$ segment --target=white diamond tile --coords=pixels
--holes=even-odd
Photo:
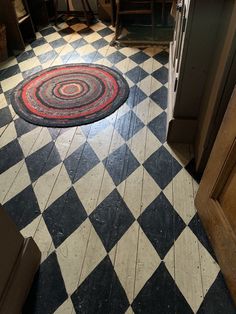
[[[219,266],[216,262],[203,245],[199,242],[198,241],[199,246],[200,262],[201,266],[202,278],[203,292],[204,296],[206,295],[209,289],[214,282],[220,270]]]
[[[41,65],[41,64],[38,58],[36,57],[34,57],[32,58],[19,63],[20,70],[23,71],[21,72],[27,71],[37,66]]]
[[[91,224],[91,229],[89,237],[88,243],[84,260],[81,274],[79,282],[79,285],[84,281],[95,268],[102,260],[106,255],[107,254],[105,249],[102,243],[93,226]]]
[[[49,43],[46,43],[37,47],[33,48],[33,50],[36,56],[38,56],[45,53],[50,51],[53,50],[53,49]]]
[[[86,45],[85,45],[76,49],[81,56],[84,56],[88,54],[96,51],[96,50],[92,45],[88,44]]]
[[[34,144],[38,138],[42,129],[41,127],[37,127],[31,131],[21,136],[18,140],[19,143],[21,147],[25,157],[27,157],[31,151],[32,148]]]
[[[133,153],[140,163],[142,163],[153,153],[159,148],[160,148],[161,144],[159,141],[147,127],[144,127],[131,138],[127,143],[127,144]]]
[[[83,262],[86,251],[87,244],[89,237],[91,226],[89,219],[87,219],[81,224],[79,228],[74,231],[56,250],[58,260],[63,278],[65,283],[66,289],[69,294],[72,294],[78,285],[80,275],[82,270]]]
[[[56,40],[61,38],[61,35],[59,33],[55,32],[46,36],[44,36],[44,39],[49,43]]]
[[[5,108],[3,107],[7,107],[7,102],[5,97],[3,93],[1,94],[0,95],[0,109]]]
[[[26,228],[21,229],[20,232],[25,238],[31,237],[33,238],[37,228],[39,224],[41,219],[42,219],[42,215],[40,215],[37,217],[30,223],[26,226],[24,227]]]
[[[110,125],[95,136],[88,140],[89,143],[99,158],[101,160],[105,159],[108,155],[114,151],[123,144],[124,144],[124,140],[114,128],[114,127]]]
[[[75,133],[76,129],[77,128],[70,128],[70,129],[65,132],[64,132],[57,137],[55,144],[58,152],[59,152],[62,161],[63,160],[64,160],[70,147],[71,143]]]
[[[24,162],[22,159],[21,161],[16,164],[8,169],[4,172],[0,174],[0,203],[3,203],[5,197],[11,187],[13,183]]]
[[[61,306],[57,308],[57,310],[53,313],[56,314],[75,314],[75,310],[74,309],[73,304],[70,298],[68,298]]]
[[[48,201],[52,189],[54,185],[61,168],[61,164],[58,165],[49,171],[47,172],[36,181],[33,188],[38,201],[39,207],[41,211],[42,212],[43,212]]]
[[[175,276],[173,279],[175,280],[176,284],[191,307],[195,314],[203,300],[203,294],[201,272],[201,267],[200,262],[198,240],[196,237],[187,226],[175,242],[175,243],[171,250],[174,250],[175,258]],[[170,269],[170,273],[174,270]]]
[[[52,245],[54,249],[51,236],[48,230],[43,218],[41,216],[41,219],[36,229],[36,231],[33,238],[38,247],[39,248],[42,255],[41,256],[41,262],[42,262],[48,257],[50,250],[51,252],[51,247]]]
[[[130,303],[132,303],[134,296],[134,287],[136,267],[135,268],[136,263],[138,238],[138,232],[139,226],[137,222],[134,222],[131,226],[119,241],[117,244],[117,247],[115,259],[114,268],[119,279],[125,291]]]
[[[22,191],[28,186],[31,184],[31,180],[29,176],[28,170],[26,165],[25,162],[24,162],[22,166],[16,176],[13,183],[6,196],[4,202],[6,202],[13,198],[15,196]]]
[[[110,194],[110,193],[115,187],[113,182],[110,176],[102,163],[101,162],[93,168],[80,179],[74,185],[75,190],[87,213],[90,214],[103,199]]]
[[[117,187],[118,191],[125,201],[135,218],[138,218],[142,210],[140,209],[144,209],[160,194],[160,189],[153,179],[150,176],[144,168],[140,166],[124,181]]]
[[[32,147],[30,151],[30,155],[31,154],[35,152],[52,141],[51,135],[47,129],[47,128],[39,128],[41,129],[40,132],[37,137],[35,142],[34,142]]]
[[[73,136],[70,147],[67,153],[67,157],[73,153],[75,151],[83,144],[85,143],[86,139],[86,138],[82,130],[78,127],[77,129],[76,127],[76,130],[74,134],[74,138]]]
[[[153,274],[160,264],[161,260],[155,249],[154,249],[152,245],[140,227],[139,232],[139,236],[138,251],[137,255],[136,274],[135,283],[134,296],[136,297],[137,295],[143,287],[148,280]]]
[[[59,174],[52,189],[49,199],[47,203],[47,207],[48,207],[61,196],[70,188],[72,184],[65,167],[63,163],[62,165]]]
[[[86,35],[86,40],[88,43],[92,43],[102,38],[103,37],[96,32],[95,32],[91,34],[87,36]]]
[[[23,77],[21,73],[19,73],[13,76],[11,76],[11,77],[1,81],[1,85],[3,92],[5,92],[13,88],[19,83],[23,80]]]
[[[153,78],[149,75],[147,76],[143,79],[143,80],[139,82],[139,88],[148,96],[153,92],[152,83]]]
[[[0,148],[4,147],[6,145],[12,141],[17,138],[17,135],[15,127],[13,120],[10,124],[8,124],[0,138]]]
[[[191,220],[196,212],[194,204],[193,184],[192,182],[193,180],[189,173],[183,168],[174,178],[172,182],[173,184],[173,201],[174,207],[175,209],[187,225]]]

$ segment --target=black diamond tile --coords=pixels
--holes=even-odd
[[[186,227],[183,221],[174,209],[163,193],[161,192],[159,196],[151,203],[141,215],[138,219],[138,221],[147,236],[159,255],[163,259],[171,247],[182,231]]]
[[[153,56],[153,58],[159,62],[164,65],[168,63],[169,59],[169,53],[165,51],[162,51]]]
[[[105,166],[113,180],[116,186],[117,186],[124,180],[134,171],[138,168],[139,164],[139,163],[130,150],[126,144],[124,144],[116,150],[106,158],[103,162]]]
[[[134,107],[144,100],[148,96],[136,85],[135,85],[131,87],[130,90],[129,96],[127,100],[127,104],[132,108]]]
[[[108,45],[108,43],[105,39],[101,38],[92,43],[92,46],[96,49],[100,49]]]
[[[162,66],[162,67],[152,73],[152,76],[156,79],[163,84],[166,84],[168,80],[168,69],[166,67]]]
[[[34,279],[33,284],[23,309],[23,314],[45,314],[45,313],[49,314],[54,313],[55,310],[68,298],[58,262],[57,257],[55,251],[41,264],[39,270],[36,275]]]
[[[148,124],[149,129],[153,132],[154,135],[158,138],[161,143],[164,143],[166,140],[166,130],[167,116],[166,112],[162,112],[161,114],[156,117],[151,121]]]
[[[140,64],[144,62],[150,58],[147,54],[142,51],[140,51],[129,57],[131,60],[138,64]]]
[[[41,64],[45,63],[56,58],[58,54],[57,54],[55,50],[53,50],[42,54],[39,56],[38,57],[39,60]]]
[[[17,139],[16,139],[0,149],[0,174],[2,173],[17,163],[24,158],[24,156],[21,148],[19,144]]]
[[[162,189],[164,189],[180,170],[182,167],[167,150],[162,146],[147,159],[143,164],[145,168],[153,178],[160,187]]]
[[[43,68],[41,65],[39,66],[35,66],[37,67],[32,68],[29,70],[23,72],[22,74],[24,78],[24,79],[42,70]]]
[[[31,49],[32,50],[25,51],[18,56],[17,59],[18,63],[25,61],[31,58],[35,57],[35,54],[33,50]]]
[[[63,37],[71,34],[75,32],[72,28],[68,27],[66,28],[65,28],[59,31],[58,33]]]
[[[64,194],[45,210],[43,214],[43,218],[52,237],[53,242],[56,248],[69,236],[76,230],[87,217],[87,215],[82,204],[79,199],[73,187]]]
[[[166,268],[163,261],[158,268],[152,276],[147,282],[137,296],[132,304],[132,308],[135,314],[152,314],[156,313],[167,314],[193,314],[193,312],[180,291]]]
[[[150,95],[150,98],[155,102],[164,110],[167,108],[167,97],[168,91],[166,87],[164,86],[163,86],[157,90]]]
[[[65,45],[67,42],[62,38],[55,40],[51,42],[50,43],[51,46],[55,49]]]
[[[43,38],[39,38],[32,42],[31,45],[32,48],[35,48],[39,46],[43,45],[47,43],[47,41],[42,37]]]
[[[16,75],[16,74],[20,73],[20,69],[18,64],[17,64],[15,65],[14,65],[2,70],[0,70],[0,75],[1,81],[9,78],[12,76]]]
[[[28,187],[18,194],[13,198],[6,203],[4,205],[5,210],[6,210],[16,225],[19,229],[20,230],[22,229],[30,223],[37,217],[41,214],[36,197],[32,188],[32,186],[28,186]]]
[[[12,121],[12,116],[10,111],[8,107],[3,107],[5,108],[0,109],[0,128],[8,124]]]
[[[127,77],[136,84],[142,80],[149,75],[148,74],[148,73],[141,68],[142,67],[137,66],[136,67],[128,71],[126,74]]]
[[[15,127],[17,134],[18,137],[22,136],[22,135],[27,133],[31,131],[37,127],[38,126],[32,125],[34,124],[29,123],[24,120],[20,118],[19,118],[15,120],[14,121]]]
[[[113,53],[108,56],[107,58],[111,63],[115,64],[127,58],[126,57],[126,56],[118,51],[117,51]]]
[[[26,157],[25,161],[29,172],[30,177],[32,181],[32,182],[36,181],[39,177],[45,173],[50,170],[61,162],[61,159],[54,142],[51,142],[46,145],[32,154]]]
[[[4,91],[4,95],[8,105],[12,104],[11,103],[11,97],[13,89],[11,89],[9,90],[5,92]]]
[[[72,183],[76,182],[78,180],[95,166],[99,163],[99,160],[97,156],[94,152],[91,147],[88,143],[84,143],[86,144],[80,146],[76,151],[67,158],[64,161],[65,166]]]
[[[100,36],[105,37],[113,33],[115,33],[108,27],[105,28],[97,32]]]
[[[102,261],[85,280],[73,294],[72,293],[71,299],[73,303],[76,313],[90,313],[103,314],[107,313],[117,314],[121,314],[125,313],[129,305],[129,303],[125,292],[115,272],[109,257],[105,257]]]
[[[116,189],[115,189],[100,203],[90,216],[90,219],[97,233],[101,239],[106,250],[108,253],[119,240],[132,224],[134,220],[134,218],[129,209],[120,195]]]
[[[56,139],[59,135],[60,133],[61,135],[61,129],[59,128],[47,128],[47,129],[49,132],[51,136],[53,141],[57,140]]]
[[[208,251],[215,260],[217,260],[215,256],[215,254],[211,245],[209,241],[206,233],[204,229],[200,219],[197,213],[196,213],[194,217],[192,219],[189,224],[189,227],[197,237],[201,243]]]
[[[78,47],[82,47],[87,44],[87,41],[82,38],[80,39],[76,40],[73,42],[69,44],[75,49],[80,48]]]
[[[142,121],[136,116],[134,112],[130,110],[130,111],[125,114],[118,119],[115,124],[115,128],[126,141],[130,139],[135,134],[144,127],[144,125]]]
[[[94,31],[94,30],[88,27],[87,27],[83,29],[78,31],[79,34],[84,37],[89,35],[95,32]]]
[[[95,51],[96,52],[93,52],[82,57],[84,61],[85,62],[89,63],[90,62],[95,62],[103,58],[103,57],[99,52]]]
[[[71,26],[76,24],[80,23],[80,19],[78,17],[74,17],[72,18],[67,20],[66,23]]]
[[[208,291],[198,311],[197,310],[197,314],[222,314],[220,313],[235,314],[236,312],[236,307],[234,304],[227,287],[224,281],[224,279],[221,273],[219,273],[215,281]]]
[[[47,28],[46,28],[40,31],[41,35],[44,36],[45,36],[55,33],[56,31],[53,27],[49,27]]]

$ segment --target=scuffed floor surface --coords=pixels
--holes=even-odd
[[[74,18],[60,24],[59,30],[51,26],[37,33],[37,39],[18,57],[1,64],[0,117],[0,200],[24,236],[32,236],[42,252],[42,263],[25,306],[24,313],[62,314],[83,313],[109,314],[200,313],[214,314],[221,313],[236,313],[212,251],[195,210],[193,201],[198,186],[184,168],[191,158],[190,147],[178,145],[173,151],[165,142],[168,70],[168,52],[160,47],[153,47],[145,49],[109,47],[109,43],[113,36],[113,29],[99,22],[89,28]],[[98,63],[113,67],[123,73],[130,86],[130,98],[120,109],[106,119],[90,125],[65,129],[56,129],[34,126],[17,117],[8,101],[11,90],[17,83],[30,74],[50,66],[76,62]]]

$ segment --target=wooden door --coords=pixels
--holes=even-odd
[[[232,95],[210,156],[207,166],[203,175],[195,201],[198,212],[213,247],[220,266],[235,303],[236,303],[236,86]]]

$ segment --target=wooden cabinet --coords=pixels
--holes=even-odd
[[[35,32],[27,2],[26,0],[23,1],[24,6],[27,14],[20,19],[17,18],[13,1],[11,0],[0,0],[0,22],[5,24],[6,26],[7,42],[9,51],[12,53],[17,54],[25,48],[25,42],[35,40]]]
[[[217,38],[216,34],[221,26],[221,21],[223,5],[225,1],[221,0],[217,1],[211,0],[207,1],[195,0],[183,0],[178,2],[175,31],[173,41],[170,45],[169,76],[168,113],[168,129],[167,140],[170,142],[184,142],[193,143],[197,126],[197,121],[201,105],[202,97],[206,84],[213,56]]]

